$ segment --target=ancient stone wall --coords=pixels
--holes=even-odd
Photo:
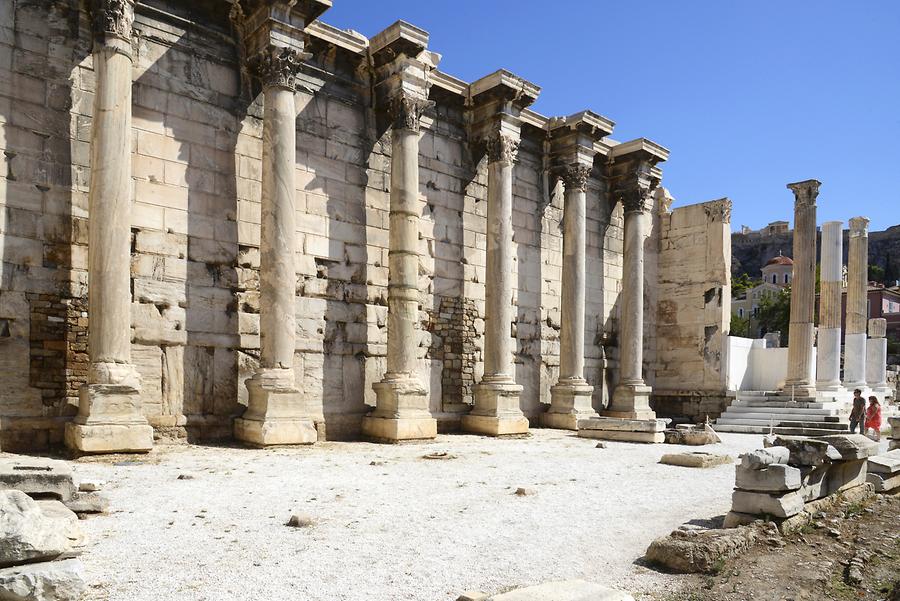
[[[708,415],[713,420],[729,402],[725,397],[725,340],[730,324],[730,201],[723,199],[679,208],[660,215],[656,355],[654,399],[656,411],[662,416],[682,416],[702,420]]]
[[[132,359],[142,377],[143,412],[159,432],[207,438],[231,436],[231,421],[246,405],[245,381],[259,360],[259,262],[262,101],[247,74],[235,26],[223,13],[194,23],[182,3],[139,5],[135,22],[132,123],[132,323]],[[0,7],[0,211],[0,377],[0,442],[5,448],[41,446],[59,442],[63,423],[76,412],[78,390],[86,375],[87,193],[90,180],[90,132],[94,83],[89,16],[76,0],[5,2]],[[375,403],[372,387],[385,370],[390,132],[372,108],[371,73],[365,55],[312,33],[296,96],[297,316],[296,379],[303,394],[323,418],[329,439],[356,436],[362,415]],[[419,276],[421,295],[420,375],[429,390],[431,411],[451,430],[472,401],[472,385],[481,378],[486,246],[486,164],[473,150],[468,135],[465,96],[432,89],[436,106],[423,118],[419,160],[422,202]],[[562,256],[562,191],[546,170],[546,130],[526,124],[514,171],[513,202],[517,316],[516,379],[523,385],[522,410],[533,419],[543,411],[558,369],[559,303]],[[622,208],[611,210],[599,167],[588,182],[586,370],[598,409],[608,394],[604,365],[616,366],[615,330],[622,261]]]

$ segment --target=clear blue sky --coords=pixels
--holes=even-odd
[[[441,70],[469,82],[503,67],[541,86],[542,92],[532,109],[551,117],[591,109],[617,122],[613,137],[621,141],[644,136],[669,147],[672,155],[664,167],[664,183],[676,198],[676,206],[727,196],[734,201],[733,229],[743,224],[758,228],[776,219],[792,220],[792,196],[785,183],[814,177],[823,182],[819,197],[819,222],[868,215],[874,231],[900,222],[900,0],[643,0],[639,1],[569,0],[334,0],[334,7],[323,15],[322,21],[371,36],[401,18],[430,32],[430,49],[443,55]]]

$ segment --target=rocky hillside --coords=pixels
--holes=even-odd
[[[735,278],[744,272],[754,278],[761,277],[761,268],[767,260],[777,255],[780,251],[787,256],[793,256],[793,232],[763,237],[760,233],[742,234],[732,233],[732,273]],[[869,264],[881,267],[889,276],[892,272],[895,279],[900,279],[900,225],[895,225],[884,231],[869,232]],[[844,260],[846,264],[848,248],[848,230],[844,229]]]

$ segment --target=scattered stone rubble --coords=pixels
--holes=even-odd
[[[767,448],[744,455],[736,470],[736,484],[732,499],[732,508],[725,521],[725,528],[755,521],[761,518],[773,519],[778,523],[803,513],[808,503],[866,485],[867,459],[877,452],[878,445],[861,434],[833,435],[814,438],[783,436],[767,437],[764,442]]]
[[[761,522],[747,526],[727,529],[708,529],[686,525],[674,531],[670,535],[654,540],[646,552],[645,558],[648,562],[662,566],[671,571],[678,573],[708,573],[717,571],[723,560],[738,554],[751,547],[764,535],[766,527]]]
[[[693,452],[689,453],[664,454],[658,463],[685,467],[708,468],[733,463],[733,457],[726,455],[719,455],[702,452]]]
[[[457,601],[598,601],[634,601],[634,597],[627,593],[582,580],[572,580],[548,582],[533,586],[524,587],[494,595],[490,595],[479,592],[465,592],[457,598]]]
[[[107,511],[108,501],[99,493],[100,483],[87,481],[77,486],[70,467],[64,462],[40,459],[17,458],[0,461],[0,599],[20,601],[64,601],[80,599],[86,590],[83,565],[78,557],[84,548],[85,538],[79,524],[79,516]]]
[[[709,424],[677,424],[674,428],[666,429],[664,433],[666,444],[676,444],[692,446],[698,446],[721,443],[721,439]]]

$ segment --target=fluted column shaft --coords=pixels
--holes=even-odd
[[[131,341],[130,234],[132,193],[131,170],[131,138],[132,58],[130,41],[107,32],[107,36],[96,39],[93,55],[96,85],[91,136],[91,177],[89,199],[89,214],[90,218],[88,260],[89,286],[88,298],[89,308],[88,346],[91,364],[89,382],[101,384],[125,384],[139,389],[139,378],[131,362]]]
[[[794,209],[793,270],[791,296],[788,365],[788,371],[784,390],[796,396],[811,396],[815,394],[815,387],[812,378],[812,362],[814,337],[815,276],[816,256],[816,200],[820,183],[814,180],[788,184],[795,196]]]
[[[293,366],[296,338],[295,298],[296,294],[295,239],[295,186],[294,182],[296,133],[295,128],[296,110],[293,90],[279,85],[268,85],[264,91],[263,141],[260,260],[260,326],[261,344],[260,365],[262,369],[285,369],[284,384],[294,384]]]
[[[563,224],[564,228],[563,237],[560,354],[560,364],[559,379],[584,382],[584,342],[586,271],[586,182],[591,167],[579,165],[575,167],[564,177],[565,189]]]
[[[412,378],[416,371],[418,336],[418,311],[419,307],[418,274],[419,255],[418,246],[419,220],[418,130],[409,128],[395,128],[392,133],[389,254],[388,322],[387,345],[387,370],[386,379]]]
[[[513,293],[512,189],[512,178],[513,164],[511,156],[498,152],[489,154],[488,175],[487,237],[485,299],[484,382],[513,382],[513,376],[511,324],[514,320]]]
[[[842,249],[842,223],[838,221],[829,221],[822,225],[820,273],[819,321],[817,353],[816,386],[818,390],[840,390],[841,311],[842,291],[842,266],[843,262]]]
[[[643,386],[644,382],[642,369],[643,355],[644,303],[643,293],[644,273],[644,243],[647,233],[647,213],[642,210],[626,209],[624,219],[624,248],[622,290],[620,299],[621,319],[619,339],[620,353],[620,384]]]
[[[861,217],[850,218],[848,265],[848,287],[847,291],[844,378],[845,387],[866,387],[866,333],[868,314],[867,285],[868,281],[868,219]]]

